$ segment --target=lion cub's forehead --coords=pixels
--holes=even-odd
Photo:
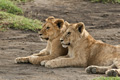
[[[47,22],[42,26],[45,27],[53,27],[53,23],[51,22]]]
[[[71,31],[75,30],[75,28],[76,24],[70,24],[67,29],[67,31]]]
[[[70,25],[69,27],[66,31],[66,32],[70,32],[74,31],[74,30]]]
[[[70,23],[69,28],[75,28],[77,24],[73,23],[75,24],[71,24]]]

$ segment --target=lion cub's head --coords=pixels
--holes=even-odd
[[[51,40],[55,38],[60,35],[60,30],[63,26],[64,24],[64,20],[62,19],[52,17],[48,17],[46,20],[46,21],[42,27],[43,28],[39,31],[39,35],[41,39],[46,40]]]
[[[60,39],[61,43],[63,47],[67,47],[71,45],[74,45],[75,42],[77,42],[77,40],[83,39],[81,38],[84,36],[85,30],[85,26],[83,22],[79,22],[81,23],[69,24],[71,25],[66,25],[67,28],[66,31],[65,31]],[[79,44],[80,43],[78,43],[78,44]]]

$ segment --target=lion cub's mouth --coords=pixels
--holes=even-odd
[[[45,40],[49,40],[49,38],[44,38]]]
[[[69,43],[65,44],[63,43],[62,42],[62,46],[65,48],[69,46],[71,44]]]
[[[42,41],[47,40],[49,40],[49,38],[46,38],[40,37]]]

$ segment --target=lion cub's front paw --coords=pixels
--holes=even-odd
[[[45,67],[50,68],[56,68],[57,66],[54,61],[48,61],[47,63],[46,61]]]
[[[15,59],[15,63],[28,63],[29,61],[30,60],[26,57],[19,57]]]
[[[43,60],[45,61],[41,61],[41,66],[45,66],[45,64],[46,64],[48,60]]]
[[[109,69],[111,70],[107,70],[106,73],[107,76],[115,76],[113,77],[119,76],[119,74],[117,70],[115,69]]]
[[[87,73],[92,74],[96,74],[97,72],[97,66],[88,66],[85,70]]]

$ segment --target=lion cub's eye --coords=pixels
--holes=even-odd
[[[71,32],[66,33],[69,34],[71,34]]]
[[[46,27],[46,29],[49,29],[51,27]]]

